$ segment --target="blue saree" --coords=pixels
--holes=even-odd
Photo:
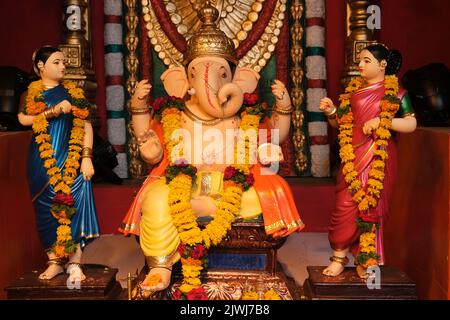
[[[29,151],[28,166],[28,177],[29,185],[36,216],[36,221],[39,237],[45,249],[50,250],[56,240],[56,230],[59,225],[57,220],[53,217],[50,211],[53,198],[55,195],[53,188],[49,183],[49,178],[43,164],[43,160],[40,157],[39,147],[35,141],[35,135],[33,135]],[[75,243],[80,243],[81,247],[85,246],[87,240],[99,236],[99,229],[91,181],[85,181],[80,173],[71,188],[71,192],[74,199],[74,205],[76,212],[71,224],[72,236]],[[54,156],[57,161],[57,166],[62,170],[68,153],[69,141],[71,132],[73,119],[73,115],[61,113],[58,117],[49,121],[48,133],[51,137],[51,143],[52,147],[55,152]],[[62,84],[56,87],[43,92],[43,96],[48,109],[64,100],[70,101],[70,96]]]

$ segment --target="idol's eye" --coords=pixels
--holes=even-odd
[[[221,78],[225,79],[226,77],[227,79],[227,73],[225,69],[225,68],[222,67],[219,71],[220,73]]]

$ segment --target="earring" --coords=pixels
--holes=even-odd
[[[187,93],[191,96],[195,95],[195,89],[193,88],[189,88],[191,89],[188,89]]]

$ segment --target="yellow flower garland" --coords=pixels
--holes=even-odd
[[[170,212],[182,243],[191,246],[202,244],[207,248],[220,243],[225,237],[240,209],[243,187],[231,181],[224,181],[224,190],[213,220],[201,231],[190,202],[192,194],[192,178],[185,174],[179,174],[169,182],[169,192],[168,201]],[[166,108],[162,113],[161,121],[163,128],[164,144],[169,157],[169,162],[172,166],[178,159],[172,158],[173,148],[183,146],[182,137],[177,141],[172,141],[172,135],[174,131],[182,127],[181,111],[176,108]],[[200,274],[203,267],[200,260],[192,259],[182,259],[183,282],[179,290],[185,294],[201,286]],[[241,134],[235,149],[235,164],[237,159],[245,159],[245,163],[232,165],[235,169],[239,170],[245,174],[249,174],[251,166],[249,162],[251,158],[249,152],[256,149],[254,145]],[[258,137],[258,131],[260,116],[243,113],[239,129],[244,131],[250,129],[255,130]],[[241,144],[245,144],[245,154],[238,154],[238,148]],[[178,155],[183,156],[183,151],[179,150]]]
[[[368,176],[367,190],[362,190],[362,183],[358,176],[354,163],[355,157],[354,148],[352,144],[353,128],[353,114],[351,110],[350,99],[352,94],[361,88],[364,82],[361,77],[353,79],[340,97],[340,106],[338,110],[338,114],[340,154],[342,161],[343,167],[342,171],[346,182],[361,215],[368,210],[377,206],[383,189],[385,162],[388,157],[386,150],[388,145],[388,141],[391,137],[390,129],[392,125],[392,120],[399,108],[400,102],[397,97],[399,89],[397,76],[393,75],[391,76],[386,76],[384,84],[385,94],[380,104],[381,110],[379,128],[375,131],[376,135],[375,143],[379,149],[374,152],[374,158],[371,163],[371,167]],[[357,262],[366,268],[370,265],[378,264],[379,257],[376,255],[375,242],[375,224],[368,224],[363,221],[358,221],[363,232],[360,237],[360,253],[357,258]]]
[[[272,288],[268,290],[264,293],[263,301],[264,300],[282,300],[279,294]],[[259,294],[255,291],[244,291],[241,297],[241,300],[259,300]]]
[[[89,115],[89,110],[82,105],[72,107],[72,112],[74,116],[72,128],[69,143],[69,151],[64,166],[64,175],[61,169],[56,166],[57,162],[54,156],[55,152],[52,148],[51,143],[51,137],[47,132],[49,123],[43,114],[47,106],[42,95],[44,88],[42,80],[38,80],[29,84],[24,113],[35,116],[33,120],[32,128],[35,135],[35,140],[39,147],[40,155],[44,162],[44,166],[47,170],[50,185],[52,185],[55,193],[62,193],[66,195],[71,195],[71,188],[77,176],[77,171],[80,166],[79,161],[81,157],[80,154],[84,141],[84,121]],[[58,221],[60,225],[57,229],[57,239],[53,247],[53,251],[58,258],[64,258],[70,256],[74,251],[75,246],[71,235],[70,220],[67,213],[58,208],[58,210],[52,208],[52,213]],[[85,103],[85,98],[82,89],[77,88],[75,83],[70,81],[64,81],[63,85],[68,92],[72,99],[78,99]]]

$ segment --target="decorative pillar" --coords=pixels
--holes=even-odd
[[[325,51],[325,0],[305,0],[306,8],[305,14],[306,22],[306,76],[307,80],[306,103],[306,107],[308,114],[308,133],[310,146],[311,162],[311,175],[314,177],[328,177],[330,174],[330,146],[328,140],[328,122],[326,118],[319,108],[321,99],[327,96],[326,83],[327,77]]]
[[[107,126],[108,140],[113,146],[117,153],[118,165],[113,171],[121,178],[128,178],[128,163],[126,149],[126,115],[124,111],[125,101],[124,76],[124,60],[123,29],[122,25],[123,15],[122,13],[123,9],[122,0],[104,0],[104,7],[105,39],[104,44],[105,60],[106,92]]]
[[[348,33],[346,43],[346,50],[345,69],[341,81],[344,88],[350,82],[351,78],[360,75],[358,68],[359,61],[358,56],[361,51],[367,46],[376,42],[373,31],[369,30],[367,27],[367,21],[370,16],[367,12],[367,8],[375,1],[363,0],[347,0],[347,27]]]
[[[96,85],[94,74],[92,67],[92,61],[90,43],[90,26],[89,22],[90,10],[86,0],[64,0],[63,11],[64,9],[64,38],[63,42],[59,47],[65,55],[67,59],[65,79],[71,80],[77,82],[78,86],[84,89],[88,99],[92,101],[95,97]]]
[[[127,106],[129,107],[131,102],[131,98],[134,93],[135,88],[138,82],[138,78],[139,62],[136,51],[139,43],[139,38],[137,34],[137,29],[139,21],[139,17],[137,13],[136,0],[124,0],[127,7],[127,11],[125,19],[127,33],[125,38],[125,42],[127,49],[127,53],[125,59],[125,66],[128,72],[128,76],[126,81],[126,85],[128,96]],[[129,136],[128,143],[128,149],[130,158],[129,161],[129,169],[132,178],[142,178],[146,173],[146,167],[144,162],[140,159],[138,145],[135,137],[133,133],[133,123],[130,121],[127,127]]]
[[[301,20],[304,12],[304,2],[301,0],[293,0],[291,6],[291,10],[290,10],[292,18],[291,25],[291,38],[292,42],[291,51],[291,56],[292,62],[290,75],[292,83],[291,91],[290,95],[294,109],[292,116],[293,130],[293,141],[295,153],[295,169],[300,174],[304,173],[308,167],[308,158],[304,151],[306,142],[306,139],[303,127],[305,118],[304,113],[301,109],[304,101],[304,93],[302,87],[303,85],[304,73],[302,65],[303,63],[303,50],[302,45],[304,30],[301,24]]]

